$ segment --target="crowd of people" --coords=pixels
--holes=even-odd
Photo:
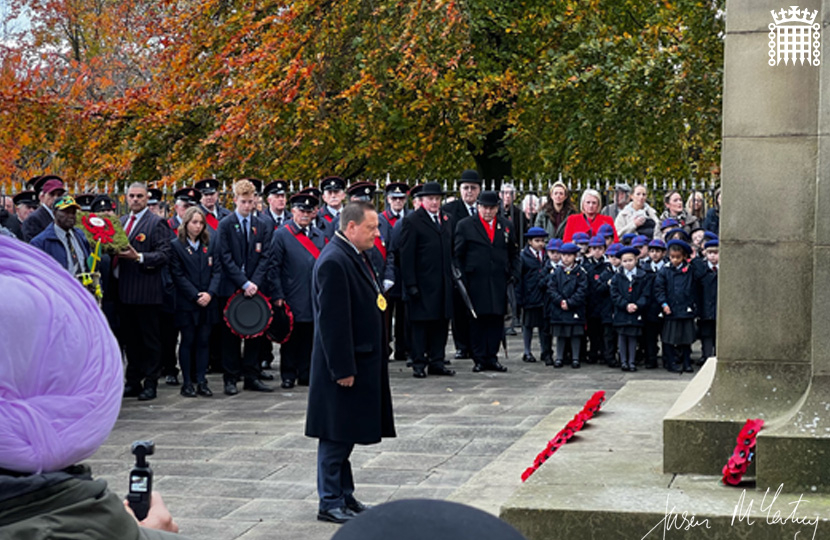
[[[381,285],[389,360],[406,361],[416,378],[456,375],[451,360],[472,359],[474,372],[507,370],[497,358],[504,335],[522,327],[525,361],[534,362],[532,331],[538,329],[541,360],[555,367],[600,362],[627,370],[656,367],[662,340],[663,368],[691,371],[688,346],[701,339],[704,359],[713,355],[720,192],[709,210],[701,191],[684,198],[678,191],[666,191],[662,214],[649,204],[647,186],[618,184],[606,206],[600,193],[590,188],[581,192],[578,210],[566,184],[554,182],[544,203],[531,194],[517,205],[515,188],[506,182],[499,191],[484,191],[479,173],[468,169],[459,176],[459,197],[449,196],[436,181],[414,186],[394,181],[383,188],[384,210],[378,213],[379,236],[366,254]],[[116,218],[117,202],[107,194],[70,196],[62,179],[51,175],[33,179],[28,190],[4,199],[0,215],[2,231],[43,250],[74,275],[87,275],[95,265],[102,307],[127,357],[125,397],[154,400],[159,380],[181,387],[182,397],[212,396],[206,373],[222,372],[224,394],[235,395],[241,381],[244,390],[271,392],[273,345],[266,336],[244,339],[226,325],[221,312],[235,294],[267,297],[274,309],[290,311],[293,330],[280,348],[279,375],[282,389],[309,384],[314,334],[311,276],[317,259],[341,226],[339,215],[348,201],[373,201],[377,187],[368,181],[348,184],[340,177],[327,177],[318,184],[290,195],[286,181],[239,180],[233,186],[233,211],[218,203],[219,182],[208,178],[176,191],[170,217],[160,191],[138,183],[129,186],[125,198],[128,212]],[[97,252],[77,222],[79,211],[106,217],[121,224],[130,244],[117,253]],[[444,356],[451,326],[455,350],[453,359]]]

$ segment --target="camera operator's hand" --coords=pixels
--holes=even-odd
[[[179,529],[178,525],[174,522],[171,514],[165,505],[161,496],[158,492],[154,491],[151,493],[150,508],[147,517],[143,520],[138,522],[140,526],[152,529],[178,533]],[[123,503],[126,511],[135,519],[135,516],[130,507],[128,501],[124,500]]]

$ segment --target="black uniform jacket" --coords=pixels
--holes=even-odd
[[[198,249],[194,249],[187,243],[182,243],[178,238],[171,241],[170,273],[174,282],[176,293],[176,311],[189,314],[203,310],[207,313],[207,324],[216,324],[219,320],[219,310],[217,297],[221,275],[219,263],[215,256],[215,244],[207,246],[200,244]],[[197,302],[200,292],[208,292],[211,296],[211,302],[203,308]],[[186,321],[194,320],[191,317],[177,317],[179,325],[184,325]]]
[[[611,278],[610,293],[613,304],[613,321],[615,326],[643,326],[646,319],[646,311],[649,304],[649,299],[651,280],[641,268],[635,267],[634,279],[630,281],[626,276],[624,270],[617,273]],[[633,313],[628,313],[627,306],[631,303],[636,304],[638,309]]]
[[[548,293],[550,300],[550,315],[552,324],[569,325],[581,325],[586,323],[586,311],[587,275],[585,269],[578,265],[567,271],[562,267],[557,267],[548,280]],[[561,308],[561,300],[566,300],[568,307],[567,311]]]
[[[320,255],[314,268],[312,280],[312,297],[314,317],[314,340],[312,352],[309,395],[305,434],[310,437],[348,443],[369,444],[380,442],[381,437],[395,437],[391,395],[389,383],[384,314],[377,306],[380,284],[376,276],[371,275],[366,258],[338,233],[332,239]],[[354,384],[350,387],[339,386],[337,380],[354,376]]]
[[[299,235],[305,236],[295,222],[291,221],[275,231],[272,246],[274,262],[270,280],[273,287],[271,295],[273,299],[283,299],[292,310],[295,322],[313,322],[311,289],[312,273],[315,264],[326,243],[323,232],[313,225],[309,225],[309,235],[302,239]],[[303,242],[311,243],[308,248]]]

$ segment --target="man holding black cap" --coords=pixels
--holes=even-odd
[[[458,224],[463,219],[470,216],[477,216],[477,200],[482,188],[482,181],[477,171],[468,169],[462,172],[459,184],[461,198],[445,204],[442,209],[442,213],[448,215],[452,224],[452,232],[454,238]],[[453,336],[456,348],[455,359],[471,358],[470,331],[470,313],[457,291],[454,295],[454,307],[452,324]]]
[[[603,215],[609,216],[613,219],[616,219],[617,215],[627,206],[630,200],[631,191],[631,187],[625,182],[616,184],[615,189],[615,198],[614,202],[603,207],[600,213]]]
[[[48,175],[39,178],[34,187],[40,201],[40,207],[25,220],[22,225],[23,241],[30,242],[36,236],[54,222],[54,215],[52,209],[55,200],[66,193],[63,181],[59,176]]]
[[[90,254],[90,246],[82,231],[75,227],[76,214],[81,208],[71,196],[65,195],[55,201],[53,208],[55,217],[53,225],[46,228],[31,241],[31,245],[38,248],[47,253],[74,276],[87,271],[87,259]]]
[[[511,223],[499,215],[499,197],[495,191],[484,191],[478,198],[478,216],[465,218],[458,224],[455,237],[455,263],[461,272],[477,317],[471,319],[470,327],[472,352],[475,365],[472,371],[477,372],[489,370],[503,372],[508,370],[497,361],[498,350],[504,334],[504,316],[506,309],[508,283],[516,283],[520,274],[515,233]]]
[[[306,387],[309,383],[309,373],[314,330],[311,291],[311,276],[314,265],[327,242],[323,233],[312,223],[319,201],[310,194],[296,194],[290,200],[293,219],[274,233],[272,248],[274,264],[271,280],[273,288],[272,301],[277,307],[287,303],[293,314],[294,326],[288,341],[280,347],[280,372],[283,389],[293,388],[296,383]]]
[[[441,212],[441,201],[444,194],[438,182],[427,182],[417,194],[421,206],[404,220],[401,226],[400,237],[396,242],[400,256],[402,287],[411,329],[411,340],[413,376],[417,378],[425,378],[427,374],[452,376],[456,372],[446,367],[445,352],[449,321],[453,314],[452,247],[452,223],[448,216]]]
[[[263,212],[261,217],[270,223],[275,230],[286,224],[291,219],[291,215],[286,210],[286,203],[287,199],[288,185],[285,180],[277,180],[270,183],[264,187],[264,194],[269,207]]]
[[[215,232],[218,227],[218,223],[225,217],[231,214],[229,210],[218,204],[218,195],[219,181],[212,178],[200,180],[194,186],[202,195],[200,208],[205,212],[209,235]]]

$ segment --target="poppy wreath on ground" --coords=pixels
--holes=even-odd
[[[562,446],[572,439],[575,434],[600,410],[601,406],[605,399],[605,391],[597,391],[589,399],[582,408],[547,444],[544,450],[538,454],[534,460],[533,465],[525,470],[521,476],[522,482],[526,481],[534,472]]]
[[[758,432],[761,430],[764,424],[764,420],[760,419],[748,419],[742,428],[737,438],[737,444],[727,463],[723,468],[723,475],[722,482],[726,485],[738,485],[746,472],[749,465],[754,457],[754,449]]]

